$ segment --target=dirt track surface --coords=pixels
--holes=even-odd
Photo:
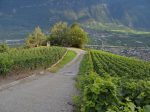
[[[77,56],[69,63],[62,69],[57,73],[54,74],[50,73],[46,74],[48,75],[38,76],[34,76],[19,83],[13,84],[13,86],[8,87],[4,89],[0,89],[0,112],[73,112],[72,100],[72,96],[76,94],[76,90],[74,86],[75,82],[74,78],[75,78],[78,72],[80,63],[85,52],[81,50],[70,48],[71,49],[77,52]]]

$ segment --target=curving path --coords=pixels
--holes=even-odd
[[[76,90],[74,86],[75,80],[74,82],[74,78],[78,72],[79,66],[83,56],[85,52],[82,50],[70,48],[71,49],[77,52],[78,55],[69,63],[62,69],[57,73],[54,74],[50,73],[46,74],[48,75],[39,76],[31,77],[33,78],[26,80],[20,82],[22,83],[14,84],[14,85],[4,89],[0,90],[0,112],[73,112],[72,99],[72,95],[76,94]]]

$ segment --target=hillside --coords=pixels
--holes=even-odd
[[[122,25],[140,30],[145,30],[149,31],[150,29],[150,22],[149,24],[150,16],[150,1],[148,0],[114,0],[116,1],[108,0],[76,0],[78,1],[67,0],[35,0],[26,1],[22,0],[1,0],[0,3],[0,39],[13,38],[25,38],[25,34],[26,36],[35,26],[40,25],[47,32],[50,26],[59,21],[66,21],[70,22],[77,21],[84,24],[85,23],[90,20],[93,20],[100,23],[111,23],[119,25]],[[3,33],[6,32],[7,30],[7,33]]]
[[[32,70],[39,69],[43,68],[44,69],[51,66],[61,59],[64,54],[66,53],[66,49],[59,47],[40,47],[36,48],[24,49],[14,48],[10,49],[6,52],[0,53],[0,76],[6,76],[10,74],[14,74],[21,73],[21,71],[23,71],[27,72]]]
[[[0,108],[1,112],[8,112],[6,111],[15,112],[34,112],[32,111],[41,112],[62,112],[60,111],[69,112],[73,112],[74,108],[72,100],[72,96],[76,94],[76,89],[74,86],[75,80],[74,80],[78,72],[78,69],[80,65],[80,61],[81,61],[84,54],[84,51],[79,49],[69,48],[68,50],[66,49],[59,47],[38,47],[40,48],[25,49],[17,50],[17,53],[12,52],[11,54],[9,53],[10,58],[14,60],[13,68],[19,68],[18,69],[18,71],[22,71],[20,75],[15,69],[14,74],[8,75],[6,77],[2,77],[1,74],[1,70],[3,69],[0,69],[0,101]],[[64,64],[64,66],[60,66],[59,63],[55,64],[55,66],[59,66],[60,70],[56,73],[52,73],[47,70],[50,66],[57,62],[58,62],[58,58],[61,65]],[[9,63],[6,61],[0,60],[0,65],[2,64],[5,68],[8,64]],[[71,54],[68,52],[73,52],[77,55],[74,56]],[[25,74],[30,77],[28,77],[24,76],[23,71],[21,70],[24,70]],[[64,50],[66,53],[66,50],[68,51],[66,55],[64,56]],[[0,53],[0,57],[1,59],[1,55],[5,55]],[[29,70],[33,71],[30,74]],[[34,69],[38,69],[35,72]],[[62,55],[64,57],[62,60]],[[69,59],[72,58],[71,60]],[[24,68],[21,67],[26,67]],[[21,77],[18,76],[23,76]]]

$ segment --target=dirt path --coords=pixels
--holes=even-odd
[[[72,112],[73,110],[72,101],[72,97],[76,92],[76,88],[75,90],[74,83],[75,83],[74,78],[78,72],[80,61],[81,61],[84,54],[84,51],[75,49],[71,49],[76,51],[78,55],[77,55],[75,59],[68,64],[56,74],[49,73],[48,75],[41,76],[37,76],[33,78],[23,81],[20,83],[15,85],[15,84],[11,87],[0,90],[0,112]]]

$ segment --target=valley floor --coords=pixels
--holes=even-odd
[[[69,63],[62,69],[57,73],[49,73],[46,75],[40,76],[36,76],[26,80],[22,81],[19,83],[12,86],[6,88],[0,89],[0,112],[72,112],[73,110],[72,100],[72,96],[76,94],[76,89],[74,86],[75,81],[74,79],[77,74],[79,70],[80,61],[81,61],[83,56],[85,52],[81,50],[73,49],[70,50],[74,50],[77,52],[77,56]]]

